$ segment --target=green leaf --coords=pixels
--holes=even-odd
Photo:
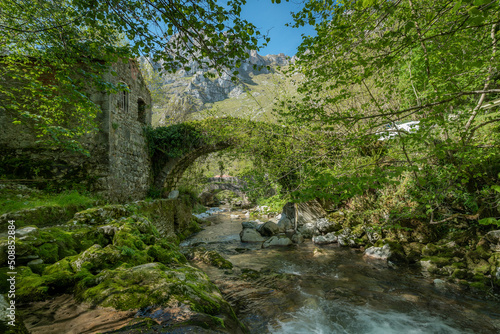
[[[376,2],[376,0],[363,0],[363,8],[365,8],[372,7]]]
[[[478,223],[482,225],[500,225],[500,222],[498,221],[494,218],[484,218],[479,220]]]

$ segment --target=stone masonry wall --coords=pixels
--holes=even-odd
[[[151,166],[146,142],[143,132],[143,126],[151,124],[151,97],[135,61],[127,60],[112,65],[110,70],[115,72],[116,76],[110,72],[105,75],[105,80],[115,83],[122,83],[128,87],[125,106],[123,92],[112,94],[101,92],[91,92],[91,98],[103,111],[97,116],[99,131],[81,139],[90,153],[90,157],[74,153],[58,148],[44,148],[35,143],[36,138],[29,127],[12,123],[13,119],[0,107],[0,173],[19,179],[35,179],[56,180],[62,184],[66,180],[75,183],[85,183],[93,191],[101,194],[110,200],[122,202],[144,198],[151,183],[150,174]]]
[[[135,61],[129,61],[125,63],[117,63],[112,66],[117,75],[113,79],[118,83],[123,83],[127,85],[130,91],[127,95],[127,106],[119,105],[123,98],[122,92],[112,95],[109,101],[110,105],[109,122],[109,163],[110,173],[107,178],[108,194],[111,199],[122,202],[144,198],[151,184],[150,170],[151,166],[146,140],[143,131],[143,126],[151,124],[151,98]],[[147,110],[145,119],[139,121],[140,103],[144,103]]]

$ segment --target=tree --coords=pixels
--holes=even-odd
[[[398,175],[411,172],[422,203],[428,206],[427,212],[432,214],[451,192],[456,197],[480,193],[497,183],[500,170],[499,108],[481,109],[485,104],[500,97],[498,39],[500,24],[499,3],[490,0],[460,1],[400,0],[394,1],[366,0],[362,1],[328,1],[309,0],[301,12],[294,14],[295,25],[313,24],[318,35],[305,38],[298,52],[299,59],[290,71],[302,73],[305,78],[299,88],[301,99],[282,104],[281,114],[319,131],[332,132],[343,151],[332,162],[334,166],[315,171],[306,187],[329,188],[341,199],[396,180]],[[414,134],[399,130],[393,140],[381,141],[386,125],[413,120],[420,122]],[[463,211],[476,212],[481,203],[463,205]]]
[[[238,17],[245,0],[231,0],[224,6],[218,5],[216,0],[193,1],[165,0],[156,1],[118,0],[101,1],[87,0],[5,0],[0,3],[0,48],[2,55],[0,63],[2,80],[0,84],[1,110],[10,114],[19,122],[32,125],[41,137],[74,149],[82,149],[77,139],[94,128],[93,119],[99,110],[85,93],[91,88],[112,93],[125,88],[112,86],[101,77],[108,63],[141,55],[151,56],[155,60],[163,60],[163,67],[172,72],[186,65],[189,59],[193,59],[201,65],[221,70],[233,64],[238,65],[238,59],[246,56],[246,50],[257,48],[259,33],[251,23]],[[130,43],[120,43],[124,34]],[[15,81],[17,85],[6,84]]]

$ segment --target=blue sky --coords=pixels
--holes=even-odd
[[[300,28],[285,27],[285,24],[293,21],[289,12],[298,12],[303,4],[298,0],[291,0],[289,3],[284,0],[279,4],[273,3],[269,0],[247,0],[247,4],[242,7],[241,18],[245,19],[252,23],[264,34],[268,33],[271,40],[266,47],[258,52],[262,55],[284,53],[290,56],[295,55],[297,48],[300,44],[302,39],[300,34],[310,35],[314,35],[314,29],[308,26]]]

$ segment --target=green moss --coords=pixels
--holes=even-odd
[[[186,263],[187,261],[184,255],[177,250],[168,248],[163,248],[158,245],[153,245],[148,248],[147,253],[150,256],[155,260],[153,261],[159,262],[165,264],[179,264]]]
[[[438,253],[438,249],[434,244],[428,243],[422,250],[422,255],[427,256],[432,256],[437,254]]]
[[[457,269],[455,270],[454,270],[451,276],[452,277],[458,279],[470,279],[472,278],[472,274],[467,271],[468,270],[462,269]]]
[[[23,190],[9,189],[0,189],[0,215],[5,213],[41,207],[67,208],[68,214],[64,219],[70,219],[71,217],[77,210],[95,205],[98,201],[103,201],[99,198],[82,194],[77,191],[68,191],[55,194],[51,193],[27,189]],[[33,221],[29,224],[36,224],[36,221]],[[42,219],[46,219],[49,217],[39,217]]]
[[[466,268],[466,265],[462,262],[455,262],[450,265],[455,268],[460,269]]]
[[[118,247],[122,246],[126,246],[132,249],[144,250],[146,246],[144,242],[142,241],[140,236],[141,232],[133,224],[130,220],[126,220],[124,225],[121,226],[120,230],[116,232],[113,238],[113,245]]]
[[[469,285],[470,287],[475,288],[481,290],[486,290],[486,286],[485,283],[481,282],[470,282]]]
[[[96,276],[86,270],[82,270],[77,273],[74,276],[76,284],[75,285],[75,295],[77,296],[81,296],[83,292],[87,290],[89,288],[93,287],[97,285]]]
[[[39,247],[38,253],[41,259],[46,263],[53,263],[58,262],[59,258],[58,254],[59,250],[58,246],[54,243],[45,243]]]
[[[38,255],[38,250],[33,244],[33,242],[29,241],[22,241],[16,238],[16,257],[22,257],[32,255]]]
[[[17,269],[18,275],[16,279],[16,300],[19,302],[26,302],[41,301],[45,300],[48,296],[48,292],[49,288],[45,283],[44,279],[39,275],[33,273],[30,268],[26,267],[18,267]]]
[[[450,264],[452,260],[448,258],[446,258],[435,256],[428,256],[422,258],[422,261],[431,261],[431,263],[436,265],[438,268],[442,268],[442,267]]]
[[[167,268],[160,264],[150,264],[129,268],[120,267],[114,270],[106,270],[95,277],[100,283],[94,287],[87,289],[82,295],[84,300],[96,304],[103,306],[110,306],[122,310],[137,309],[155,305],[166,305],[170,299],[169,288],[173,280],[168,277],[163,271]]]
[[[49,288],[49,293],[63,293],[72,288],[77,280],[74,275],[74,272],[70,264],[70,259],[64,259],[60,261],[49,266],[44,269],[42,278],[44,282]]]
[[[183,232],[177,233],[177,235],[180,241],[184,240],[185,239],[194,233],[198,232],[202,229],[201,228],[195,219],[191,219],[190,223],[189,224]]]
[[[491,267],[489,263],[482,259],[480,261],[471,268],[472,269],[474,273],[483,274],[487,274],[491,271],[490,270]]]
[[[488,249],[486,249],[482,246],[477,246],[476,248],[476,252],[480,258],[484,259],[488,259],[491,255],[492,254],[490,250]]]
[[[215,316],[210,316],[209,314],[210,319],[216,324],[216,328],[217,327],[225,328],[225,324],[223,319]]]

